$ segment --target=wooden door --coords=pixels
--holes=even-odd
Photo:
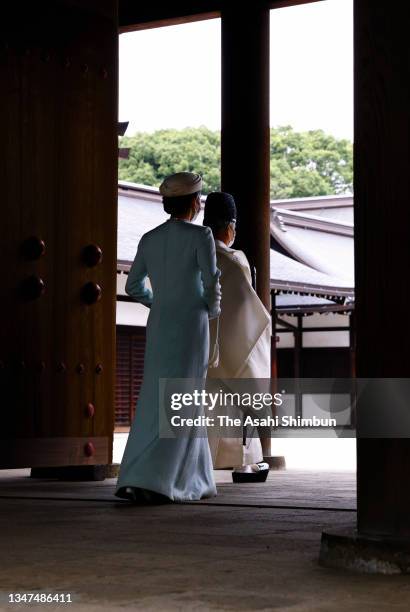
[[[0,112],[3,161],[0,165],[2,200],[0,235],[2,247],[2,280],[0,346],[1,421],[0,468],[111,463],[114,418],[117,144],[117,20],[115,0],[62,0],[51,3],[18,2],[3,11],[1,27],[0,74],[1,83]]]

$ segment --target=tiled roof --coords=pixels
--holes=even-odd
[[[349,286],[354,287],[354,231],[352,222],[341,221],[337,216],[330,218],[329,209],[326,216],[311,214],[282,210],[272,207],[270,228],[272,236],[282,248],[286,252],[293,258],[317,271],[346,281]]]
[[[298,261],[271,249],[270,259],[271,279],[271,287],[279,292],[295,292],[315,296],[321,296],[322,300],[329,296],[348,299],[353,297],[352,255],[351,250],[353,242],[352,237],[294,226],[286,225],[284,232],[278,224],[271,223],[275,226],[275,237],[280,231],[283,235],[281,243]],[[157,189],[121,182],[119,186],[118,201],[118,247],[117,258],[120,263],[132,262],[142,235],[167,220],[168,216],[163,209],[160,195]],[[202,224],[203,214],[202,210],[195,223]],[[326,267],[326,261],[331,262]]]
[[[118,197],[118,232],[117,259],[123,262],[127,261],[132,262],[135,256],[138,244],[143,234],[166,221],[170,217],[163,210],[162,202],[159,193],[154,199],[151,193],[120,190]],[[202,211],[195,222],[202,225],[203,215]]]

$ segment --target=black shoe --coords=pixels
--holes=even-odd
[[[246,467],[250,467],[252,471],[232,471],[232,478],[234,483],[240,483],[265,482],[267,478],[270,469],[268,464],[264,462],[262,462]]]

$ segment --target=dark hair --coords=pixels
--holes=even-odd
[[[233,221],[229,221],[218,219],[220,220],[214,220],[210,222],[208,222],[208,226],[211,230],[214,236],[215,239],[221,230],[222,231],[226,231],[228,227],[231,223]]]
[[[234,198],[231,194],[224,192],[211,192],[207,197],[205,205],[203,225],[209,226],[214,234],[222,230],[226,230],[229,224],[234,220],[236,220],[237,212]]]
[[[172,197],[163,196],[163,206],[164,210],[167,214],[174,215],[184,215],[189,212],[192,205],[193,199],[198,196],[199,191],[194,193],[180,196],[176,196]]]

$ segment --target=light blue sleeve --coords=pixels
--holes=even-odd
[[[136,256],[129,272],[127,281],[125,287],[125,292],[136,301],[148,307],[152,306],[153,296],[152,291],[144,285],[147,277],[147,270],[143,252],[143,239],[139,243]]]
[[[217,267],[216,260],[216,255],[214,239],[210,228],[206,227],[203,231],[199,232],[197,251],[198,264],[201,271],[202,280],[204,291],[203,296],[208,308],[210,320],[220,315],[221,288],[219,281],[220,271]]]

